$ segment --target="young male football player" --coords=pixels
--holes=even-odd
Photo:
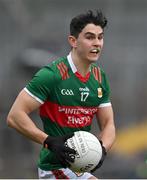
[[[75,172],[73,172],[69,169],[70,163],[74,161],[70,155],[76,153],[75,150],[65,146],[65,142],[68,138],[72,137],[75,131],[83,130],[84,131],[90,131],[93,118],[95,114],[101,131],[97,135],[97,136],[101,143],[103,151],[103,155],[101,161],[93,171],[100,167],[103,162],[107,152],[111,147],[115,138],[115,128],[113,116],[113,112],[109,96],[110,94],[110,90],[106,75],[102,69],[95,64],[101,53],[104,41],[104,29],[107,23],[106,19],[100,11],[93,12],[89,11],[84,14],[80,14],[72,19],[70,25],[70,33],[68,40],[71,47],[71,52],[65,57],[59,58],[43,68],[35,74],[33,78],[19,94],[14,103],[8,115],[7,121],[9,126],[14,128],[21,133],[30,139],[42,145],[39,161],[38,162],[39,178],[54,179],[97,179],[92,174],[87,172],[79,175]],[[40,116],[43,123],[44,131],[39,129],[30,118],[29,114],[39,108]]]

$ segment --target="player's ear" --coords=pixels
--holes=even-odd
[[[71,35],[69,36],[68,37],[68,41],[72,48],[76,48],[77,46],[77,41],[76,37],[75,37]]]

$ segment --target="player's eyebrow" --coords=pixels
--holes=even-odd
[[[86,32],[85,35],[94,35],[95,36],[97,34],[90,32]],[[104,32],[102,32],[97,35],[104,35]]]

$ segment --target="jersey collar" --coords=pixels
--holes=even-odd
[[[71,55],[71,51],[67,57],[67,59],[71,68],[73,73],[77,72],[77,69],[73,62]]]
[[[80,81],[85,82],[83,83],[87,82],[90,76],[90,72],[89,71],[85,77],[84,77],[78,72],[76,67],[73,62],[71,55],[71,51],[67,57],[68,62],[72,70],[72,71]],[[91,69],[90,70],[91,72]]]
[[[67,57],[68,62],[71,68],[73,73],[76,73],[77,71],[77,69],[73,62],[71,55],[71,51]],[[91,72],[91,68],[90,66],[90,70]]]

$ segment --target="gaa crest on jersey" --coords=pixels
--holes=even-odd
[[[102,88],[97,88],[98,93],[98,97],[101,98],[102,98],[103,95]]]
[[[74,94],[72,90],[70,89],[62,89],[61,92],[62,95],[71,96],[75,95]]]

